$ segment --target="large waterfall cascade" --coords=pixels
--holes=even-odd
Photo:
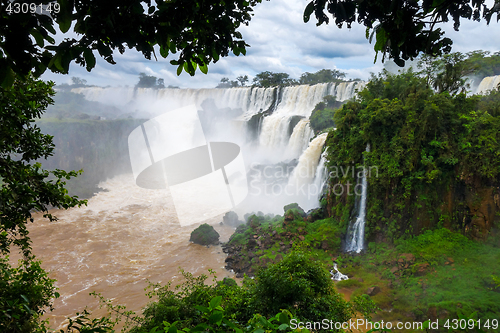
[[[365,166],[363,169],[363,174],[361,180],[361,194],[359,198],[359,202],[357,206],[357,212],[356,217],[353,223],[349,226],[347,235],[346,246],[346,252],[353,252],[360,253],[364,248],[364,237],[366,212],[367,192],[367,169]],[[366,152],[370,152],[370,146],[368,143],[366,150]]]
[[[277,105],[275,109],[271,115],[264,118],[259,139],[261,146],[276,148],[287,148],[287,151],[296,151],[296,143],[290,139],[288,132],[288,126],[293,116],[302,116],[308,119],[317,103],[322,101],[325,96],[330,95],[335,96],[338,101],[344,101],[353,97],[356,90],[364,88],[365,82],[360,81],[358,82],[344,82],[337,84],[332,84],[324,83],[311,86],[305,85],[289,87],[284,88]],[[304,124],[299,123],[293,128],[292,137],[297,130],[303,132]]]
[[[274,186],[274,192],[278,192],[273,180],[263,174],[259,177],[266,182],[262,187],[256,186],[254,195],[265,197],[259,203],[255,202],[251,208],[246,207],[241,209],[266,209],[270,212],[279,213],[283,205],[296,201],[305,209],[317,207],[319,193],[325,182],[324,171],[324,159],[321,154],[327,134],[323,134],[312,140],[314,134],[310,126],[309,118],[315,106],[327,95],[333,95],[340,102],[354,97],[355,91],[363,88],[366,83],[362,81],[347,82],[265,88],[245,87],[222,89],[172,89],[99,88],[93,87],[72,89],[73,93],[81,93],[89,100],[117,106],[128,115],[149,119],[184,106],[195,104],[199,110],[206,112],[205,116],[212,117],[207,110],[204,102],[211,99],[216,107],[222,114],[219,120],[219,113],[213,115],[210,131],[212,141],[230,141],[238,144],[241,148],[248,167],[253,163],[265,165],[289,165],[295,159],[299,159],[296,172],[282,172],[287,174],[287,188],[306,188],[304,197],[299,197],[294,189],[292,196],[280,194],[279,199],[272,193],[267,197],[259,192],[263,188]],[[252,118],[255,135],[246,135]],[[256,125],[253,116],[266,115],[259,117]],[[254,143],[248,144],[249,137],[253,137]],[[268,203],[280,208],[265,207]],[[228,107],[231,111],[223,111]]]
[[[362,89],[367,83],[363,81],[351,81],[353,82],[329,83],[284,87],[280,88],[276,87],[267,88],[245,87],[222,89],[179,89],[167,88],[163,89],[131,88],[102,88],[94,87],[72,89],[73,93],[82,93],[88,100],[121,106],[146,118],[150,118],[168,111],[193,104],[200,108],[203,101],[213,99],[219,108],[231,108],[242,110],[237,120],[249,120],[252,116],[267,111],[271,114],[264,117],[260,126],[259,146],[282,149],[286,154],[288,158],[298,157],[307,145],[312,135],[312,131],[307,121],[316,104],[322,101],[325,96],[332,95],[339,101],[344,101],[353,97],[356,91]],[[301,116],[305,119],[295,125],[291,134],[289,130],[290,121],[293,116]]]

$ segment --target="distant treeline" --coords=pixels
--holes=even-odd
[[[302,85],[307,84],[312,85],[320,83],[339,82],[345,81],[346,73],[337,70],[323,69],[314,73],[304,72],[298,80],[292,78],[286,73],[278,73],[267,71],[262,72],[256,75],[253,79],[252,87],[292,86],[290,85]],[[245,86],[249,78],[246,76],[239,76],[236,81],[230,81],[227,77],[222,78],[216,88],[227,88]]]

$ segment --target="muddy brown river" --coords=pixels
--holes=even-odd
[[[37,216],[35,222],[29,228],[35,254],[43,263],[42,267],[49,271],[51,277],[57,280],[56,285],[61,296],[53,302],[55,310],[46,315],[52,328],[57,328],[64,324],[66,318],[74,315],[86,306],[97,315],[102,315],[104,310],[99,310],[97,300],[88,293],[95,291],[112,300],[114,304],[126,305],[128,310],[138,311],[150,301],[145,295],[144,289],[147,285],[147,280],[164,284],[170,281],[177,282],[184,281],[179,273],[179,267],[196,275],[208,274],[208,269],[213,269],[219,278],[235,276],[224,268],[225,255],[219,246],[207,247],[189,243],[190,232],[199,224],[181,227],[177,219],[173,202],[168,190],[148,190],[135,186],[132,175],[120,175],[100,185],[107,192],[101,192],[88,200],[88,206],[52,212],[60,219],[54,223]],[[222,216],[205,221],[214,226],[221,236],[221,241],[226,241],[235,229],[219,225]]]

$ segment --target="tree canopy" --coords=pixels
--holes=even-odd
[[[51,83],[46,83],[29,77],[24,81],[16,80],[13,86],[8,88],[0,88],[0,144],[0,253],[9,254],[11,244],[19,246],[27,257],[30,253],[30,241],[28,237],[27,220],[33,222],[32,211],[46,212],[45,216],[52,220],[55,219],[48,212],[49,207],[66,208],[80,205],[86,202],[69,196],[64,188],[64,180],[77,175],[75,171],[69,172],[58,170],[50,172],[43,170],[40,163],[33,163],[39,159],[43,159],[52,155],[55,148],[50,135],[42,134],[39,128],[32,119],[39,118],[48,105],[53,102],[52,97],[54,93]]]
[[[385,71],[377,76],[373,76],[364,90],[360,92],[358,100],[350,101],[335,113],[334,119],[336,130],[331,131],[327,139],[329,166],[347,165],[353,161],[359,165],[376,166],[377,172],[368,179],[367,232],[368,237],[383,233],[393,239],[407,233],[419,233],[423,227],[428,228],[439,223],[476,237],[496,223],[493,218],[485,217],[489,222],[481,227],[480,222],[472,222],[474,205],[485,197],[483,189],[496,188],[500,179],[500,107],[500,93],[497,89],[486,96],[474,95],[469,97],[462,93],[451,95],[449,91],[435,92],[424,78],[411,71],[394,76]],[[345,196],[332,196],[333,210],[346,221],[349,215],[341,216],[345,211],[349,212],[355,203]],[[456,204],[447,206],[446,195],[451,192],[464,194],[457,195]],[[470,184],[476,184],[470,189],[477,201],[468,200],[467,188]],[[340,176],[334,176],[331,184],[348,181]],[[366,153],[367,143],[372,149]],[[495,215],[493,204],[490,211]]]
[[[354,21],[366,27],[366,36],[371,42],[375,36],[374,50],[378,53],[382,52],[384,59],[387,53],[400,67],[404,65],[406,60],[415,58],[421,52],[431,55],[439,55],[443,53],[449,53],[453,42],[438,25],[452,20],[454,28],[458,32],[462,19],[480,21],[482,17],[489,24],[495,12],[498,21],[500,17],[500,5],[497,0],[491,7],[485,0],[434,1],[428,0],[421,1],[407,0],[394,1],[386,0],[371,1],[367,0],[313,0],[306,7],[304,13],[304,21],[308,22],[313,12],[317,20],[317,26],[330,21],[328,14],[332,16],[336,25],[341,29],[345,23],[349,29]]]
[[[276,73],[268,71],[264,71],[256,75],[253,80],[253,85],[259,87],[268,87],[282,85],[294,85],[299,83],[297,81],[289,77],[289,74],[285,73]]]
[[[114,64],[113,51],[124,53],[126,48],[135,49],[143,54],[146,59],[156,58],[158,50],[160,55],[165,58],[170,54],[180,53],[171,63],[178,66],[178,75],[184,70],[193,76],[197,67],[206,74],[208,64],[217,61],[231,52],[236,55],[245,54],[247,45],[238,29],[242,24],[247,25],[251,18],[252,8],[262,0],[240,0],[223,2],[215,0],[203,1],[182,0],[170,1],[132,0],[82,1],[58,0],[56,4],[50,0],[38,0],[29,5],[20,1],[1,0],[0,29],[0,83],[4,86],[13,84],[15,75],[24,76],[31,72],[38,76],[48,69],[58,73],[68,73],[70,63],[74,61],[90,70],[95,67],[96,59],[95,52],[109,63]],[[63,33],[73,30],[74,34],[58,43],[54,39],[57,25]]]
[[[302,74],[299,80],[300,84],[309,84],[311,85],[321,83],[336,82],[343,81],[346,75],[347,74],[338,70],[323,69],[316,72],[317,73],[312,73],[306,72]]]
[[[164,83],[164,79],[155,77],[156,76],[150,76],[144,73],[140,73],[139,76],[139,81],[136,85],[135,88],[149,88],[160,89],[165,88]]]

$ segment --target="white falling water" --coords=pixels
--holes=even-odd
[[[488,91],[496,89],[500,83],[500,75],[495,75],[497,76],[491,76],[483,78],[483,79],[476,90],[476,94],[486,94]]]
[[[232,109],[224,119],[214,121],[210,129],[211,141],[230,141],[238,144],[242,150],[249,168],[253,163],[264,165],[277,164],[299,158],[297,169],[291,179],[285,180],[284,186],[289,189],[293,186],[293,195],[275,197],[272,192],[267,201],[280,208],[284,205],[296,201],[305,209],[317,207],[323,183],[323,171],[318,173],[318,165],[326,134],[322,135],[311,141],[313,132],[309,124],[309,117],[317,103],[321,102],[326,95],[334,95],[339,102],[352,98],[356,90],[364,88],[365,82],[349,82],[283,87],[261,88],[243,87],[223,89],[181,89],[167,88],[163,89],[106,88],[93,87],[73,89],[73,93],[81,93],[89,100],[117,106],[124,113],[124,117],[129,116],[148,119],[178,108],[195,104],[198,110],[205,109],[201,104],[208,99],[212,99],[218,109],[228,108]],[[246,122],[253,116],[263,112],[270,114],[260,119],[258,141],[249,144]],[[296,116],[303,117],[291,131],[290,123]],[[265,189],[273,184],[270,179],[265,179],[269,184]],[[324,164],[319,167],[324,170]],[[279,200],[285,200],[282,205]]]
[[[303,209],[308,210],[319,206],[319,198],[321,187],[318,183],[317,179],[322,177],[318,175],[318,170],[325,167],[320,167],[321,156],[322,150],[326,140],[328,133],[323,133],[311,141],[308,147],[300,156],[299,161],[292,173],[288,181],[287,189],[286,193],[289,194],[288,202],[297,202]]]
[[[207,99],[213,99],[218,107],[241,108],[243,113],[242,118],[246,119],[259,112],[268,110],[273,105],[275,92],[276,88],[255,88],[245,87],[225,89],[176,89],[172,88],[158,89],[141,88],[137,89],[124,87],[120,88],[109,88],[92,87],[88,88],[72,88],[72,92],[82,94],[89,100],[128,108],[146,112],[153,116],[178,108],[194,104],[200,109],[203,101]]]
[[[321,155],[322,149],[325,143],[328,133],[323,133],[311,141],[308,147],[302,154],[299,159],[298,164],[294,170],[289,180],[289,185],[297,187],[306,186],[313,183],[316,175],[316,171],[319,164]]]
[[[335,96],[338,101],[344,101],[353,97],[356,90],[362,89],[366,83],[361,81],[355,82],[344,82],[337,84],[330,84],[324,83],[311,86],[303,85],[284,88],[280,101],[271,115],[264,118],[260,138],[260,146],[277,149],[281,149],[289,146],[288,127],[292,116],[302,116],[309,118],[316,104],[322,101],[325,96],[330,95]],[[293,132],[302,130],[302,128],[296,126]],[[288,151],[293,151],[293,148],[289,148]]]
[[[335,96],[337,101],[345,101],[351,99],[355,94],[356,90],[360,91],[366,86],[366,82],[362,81],[357,81],[353,82],[342,82],[337,85],[334,86],[333,85],[329,94]]]
[[[326,165],[326,161],[327,149],[325,149],[321,156],[316,172],[315,178],[314,180],[314,184],[319,190],[318,201],[320,198],[324,188],[326,185],[328,178],[327,170]]]
[[[338,269],[337,263],[334,263],[334,270],[331,270],[330,273],[332,277],[330,278],[333,280],[338,281],[347,280],[349,279],[347,275],[342,274]],[[335,273],[334,271],[335,269]]]
[[[363,173],[361,185],[361,191],[362,191],[358,207],[358,210],[355,222],[350,226],[348,232],[348,236],[346,248],[346,252],[353,252],[360,253],[364,248],[364,237],[365,225],[366,211],[367,189],[367,169],[363,167]],[[371,146],[367,145],[366,151],[369,152]]]
[[[353,97],[356,90],[362,89],[366,83],[361,81],[354,82],[330,83],[317,84],[312,86],[306,85],[266,88],[244,87],[221,89],[176,89],[172,88],[158,89],[141,88],[135,89],[130,87],[112,88],[89,87],[72,89],[72,92],[82,94],[89,100],[117,106],[124,110],[124,114],[147,119],[178,108],[194,104],[201,110],[201,103],[207,99],[213,99],[217,107],[237,109],[241,110],[236,120],[240,121],[248,121],[253,115],[266,111],[272,111],[270,115],[263,118],[260,130],[259,142],[260,146],[271,151],[276,155],[276,148],[283,154],[275,158],[297,158],[306,147],[312,135],[312,131],[306,122],[316,104],[322,101],[325,96],[332,95],[339,101],[344,101]],[[290,121],[293,116],[302,116],[307,118],[295,125],[291,137],[289,131]]]
[[[293,157],[300,156],[301,152],[305,150],[309,144],[310,139],[313,137],[313,132],[309,124],[309,120],[305,118],[299,121],[294,128],[288,144],[288,156]]]

